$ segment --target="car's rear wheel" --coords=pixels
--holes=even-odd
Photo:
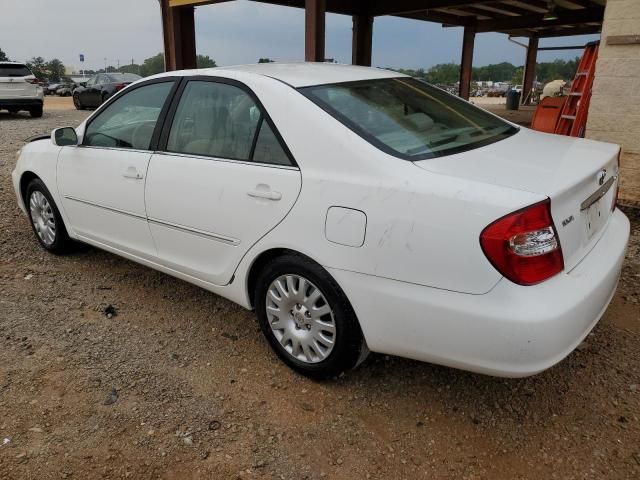
[[[49,191],[41,180],[36,178],[29,183],[26,190],[25,202],[31,223],[32,228],[37,239],[43,248],[52,253],[57,254],[62,254],[71,250],[73,242],[69,237],[62,218],[58,209]]]
[[[40,107],[34,107],[29,110],[31,117],[35,118],[39,118],[43,116],[43,106],[38,106]]]
[[[111,96],[108,93],[104,92],[101,97],[101,104],[105,103],[109,98]]]
[[[74,94],[73,97],[73,101],[74,105],[77,110],[84,110],[85,108],[85,107],[80,100],[79,96],[78,94]]]
[[[335,281],[321,266],[301,255],[289,254],[274,259],[266,266],[258,277],[255,299],[255,305],[261,329],[274,350],[285,363],[297,371],[310,377],[325,378],[336,376],[352,368],[366,356],[367,350],[357,318],[347,298]]]

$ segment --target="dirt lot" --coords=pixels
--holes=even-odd
[[[533,378],[518,380],[498,379],[402,359],[373,354],[359,369],[331,382],[317,383],[293,374],[274,357],[259,332],[253,314],[196,287],[92,248],[67,257],[53,257],[40,249],[16,204],[9,178],[23,138],[50,130],[53,126],[78,124],[86,112],[46,110],[42,120],[0,113],[0,479],[186,478],[379,479],[449,478],[456,479],[591,479],[640,477],[640,217],[634,216],[633,237],[619,290],[603,320],[583,344],[561,364]],[[118,314],[109,319],[104,312],[110,304]]]

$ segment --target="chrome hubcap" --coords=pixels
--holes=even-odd
[[[56,230],[55,218],[51,206],[46,198],[41,192],[36,190],[31,195],[29,204],[31,217],[34,228],[41,241],[47,246],[51,245],[55,242]]]
[[[266,300],[266,311],[270,326],[276,338],[287,352],[297,360],[307,363],[318,363],[325,359],[333,349],[336,337],[336,330],[333,312],[322,292],[308,280],[301,276],[293,274],[287,274],[276,278],[269,287]]]

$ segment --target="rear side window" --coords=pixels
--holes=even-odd
[[[351,129],[379,148],[398,157],[410,160],[419,160],[447,155],[469,150],[501,140],[515,133],[517,129],[508,123],[471,104],[416,79],[400,77],[326,85],[303,88],[301,92]]]
[[[16,64],[4,64],[0,63],[0,77],[20,77],[31,76],[32,74],[28,67],[24,65]]]
[[[291,165],[290,161],[259,107],[251,96],[241,88],[226,83],[192,80],[186,86],[179,102],[172,124],[167,144],[167,151],[179,153],[284,165]]]
[[[162,109],[173,86],[174,81],[169,81],[142,86],[125,93],[111,103],[95,117],[87,127],[83,144],[88,146],[122,148],[149,150],[152,136]]]
[[[253,157],[253,161],[257,162],[281,165],[291,165],[290,161],[273,131],[265,120],[263,118],[256,143]]]

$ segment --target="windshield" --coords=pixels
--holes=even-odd
[[[384,151],[408,160],[419,160],[447,155],[469,150],[501,140],[517,132],[517,128],[469,103],[416,79],[404,77],[305,87],[300,89],[302,93],[361,136]]]

